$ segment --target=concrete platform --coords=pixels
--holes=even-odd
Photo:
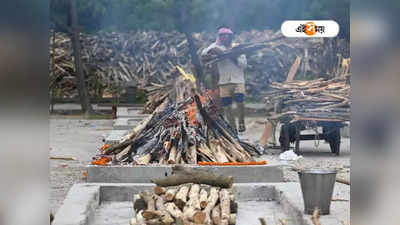
[[[143,107],[118,107],[117,110],[117,118],[134,118],[132,117],[141,118],[145,118],[150,114],[142,114]]]
[[[104,183],[150,183],[152,179],[170,175],[172,171],[172,166],[168,165],[135,166],[101,166],[87,165],[87,181],[95,183],[99,182]],[[192,167],[214,172],[225,175],[233,176],[235,183],[271,182],[283,182],[283,173],[281,164],[272,164],[274,165],[252,166],[205,166],[187,165],[188,167]]]
[[[139,123],[139,122],[143,120],[143,118],[118,118],[115,122],[113,126],[113,130],[130,130],[136,127]]]
[[[123,136],[125,136],[128,132],[128,130],[112,130],[105,140],[105,144],[112,144],[110,145],[114,144],[119,143],[119,142]]]
[[[53,225],[117,225],[128,224],[130,219],[134,214],[131,200],[133,195],[145,190],[151,190],[154,184],[114,184],[94,183],[92,184],[75,184],[70,190],[63,204],[55,217]],[[287,225],[312,225],[311,216],[303,214],[303,202],[299,183],[273,183],[269,184],[261,183],[248,183],[246,184],[234,184],[233,189],[238,206],[237,221],[237,225],[254,225],[259,224],[258,218],[262,217],[266,220],[267,224],[279,224],[280,219],[285,220]],[[319,221],[324,225],[342,225],[342,222],[338,220],[336,214],[338,206],[332,203],[331,208],[331,215],[321,216]],[[350,210],[349,203],[347,210]]]

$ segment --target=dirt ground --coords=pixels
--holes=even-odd
[[[84,174],[85,167],[91,160],[92,156],[96,153],[98,148],[103,144],[102,140],[112,129],[113,120],[85,120],[77,118],[71,118],[63,116],[54,116],[50,118],[50,156],[58,156],[77,157],[76,161],[54,160],[50,160],[50,181],[51,187],[50,204],[52,213],[56,213],[71,186],[75,183],[79,183],[86,182]],[[342,139],[340,156],[335,156],[329,152],[329,145],[321,141],[316,149],[314,141],[309,141],[301,142],[300,146],[302,154],[304,158],[296,162],[282,162],[288,164],[284,171],[286,181],[298,181],[297,174],[287,169],[291,166],[340,168],[343,171],[337,176],[349,179],[350,165],[350,139]],[[247,132],[241,136],[255,143],[260,136],[263,129],[263,124],[264,118],[260,117],[247,118]],[[275,155],[270,153],[274,151],[269,149],[270,154],[262,155],[259,159],[265,159],[268,163],[279,162],[279,155],[277,150]]]

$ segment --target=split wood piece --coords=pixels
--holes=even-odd
[[[189,195],[189,202],[188,200],[187,205],[195,209],[201,210],[199,197],[200,189],[200,185],[198,184],[192,184],[190,188]]]
[[[221,224],[221,214],[220,205],[215,206],[212,210],[211,215],[211,216],[213,224]]]
[[[186,220],[191,221],[195,223],[196,224],[204,224],[204,223],[206,219],[206,214],[203,212],[190,206],[185,207],[183,211],[183,218],[188,219]]]
[[[166,201],[170,202],[174,200],[177,190],[176,188],[170,188],[166,190],[166,194],[165,195]]]
[[[206,212],[206,223],[208,224],[212,221],[211,218],[211,212],[212,210],[215,206],[219,198],[219,192],[217,188],[213,187],[210,190],[210,194],[208,199],[208,203],[206,207],[203,211],[205,214]]]
[[[220,200],[221,216],[221,225],[227,225],[229,224],[230,212],[230,195],[227,189],[221,189],[219,193]]]
[[[145,191],[140,193],[140,197],[145,201],[147,206],[147,210],[155,210],[155,201],[153,197],[153,194],[148,191]]]
[[[168,164],[175,164],[176,160],[176,158],[177,150],[175,145],[173,145],[170,150],[168,160]]]
[[[165,204],[164,206],[165,202],[164,200],[161,196],[155,195],[154,194],[155,206],[156,210],[160,210],[161,211],[165,210]]]
[[[139,165],[145,165],[149,164],[149,163],[151,159],[151,154],[149,153],[147,154],[146,154],[142,156],[135,160],[136,164]]]
[[[136,212],[147,209],[147,203],[143,200],[139,194],[135,194],[133,197],[133,207]]]
[[[312,219],[314,225],[321,225],[320,221],[319,220],[319,212],[318,208],[315,208],[313,212]]]
[[[161,195],[165,193],[166,192],[166,188],[158,186],[155,186],[154,189],[154,193],[158,195]]]
[[[145,210],[142,214],[145,219],[148,220],[158,218],[160,218],[162,215],[161,211],[151,210]]]
[[[174,174],[165,178],[153,179],[152,182],[159,186],[165,187],[172,186],[176,186],[187,183],[206,184],[223,188],[231,188],[233,183],[233,177],[231,176],[218,175],[211,172],[192,169],[193,168],[186,168],[182,166],[174,166],[173,168]]]
[[[176,194],[174,202],[177,207],[182,210],[186,204],[187,200],[188,193],[189,191],[189,187],[185,185],[181,187]]]
[[[206,208],[206,207],[208,203],[208,193],[203,187],[200,192],[199,199],[200,204],[200,208],[202,209]]]
[[[181,218],[183,215],[182,211],[173,203],[171,202],[169,202],[165,204],[165,208],[168,213],[173,217],[176,219]]]

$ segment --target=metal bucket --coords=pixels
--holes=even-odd
[[[315,208],[319,208],[319,214],[323,215],[330,214],[330,206],[336,178],[337,171],[332,169],[307,169],[302,171],[298,173],[299,175],[303,197],[304,203],[304,214],[312,214]]]

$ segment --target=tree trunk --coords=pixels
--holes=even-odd
[[[71,37],[74,56],[75,71],[78,79],[77,85],[80,98],[81,108],[82,106],[82,111],[86,117],[93,112],[85,82],[85,80],[82,66],[81,55],[81,50],[79,34],[78,27],[78,17],[77,13],[76,0],[71,0],[70,3],[72,30],[73,31]]]

